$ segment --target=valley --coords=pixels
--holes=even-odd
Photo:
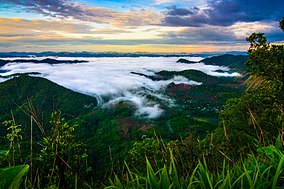
[[[55,80],[50,72],[41,72],[47,69],[33,69],[23,63],[6,65],[3,69],[9,69],[3,74],[8,78],[8,73],[16,74],[17,69],[22,73],[0,84],[1,115],[0,122],[11,119],[11,114],[15,119],[16,123],[21,125],[23,140],[29,140],[30,130],[30,117],[33,116],[34,128],[34,148],[38,150],[42,134],[50,132],[49,120],[52,112],[60,112],[70,125],[76,125],[76,140],[81,141],[86,144],[86,148],[88,155],[88,160],[94,174],[104,175],[109,171],[108,167],[113,165],[109,164],[110,160],[109,152],[111,148],[113,161],[119,162],[128,157],[128,152],[136,141],[141,141],[145,136],[150,137],[156,135],[167,141],[183,139],[192,136],[202,139],[210,132],[217,128],[219,124],[219,111],[223,109],[226,102],[229,98],[239,97],[244,91],[244,77],[213,76],[220,74],[227,74],[228,69],[241,71],[238,66],[245,57],[239,58],[233,55],[224,55],[226,60],[216,62],[213,56],[215,66],[211,66],[210,58],[205,60],[208,65],[201,66],[201,70],[206,70],[208,74],[195,69],[184,69],[190,64],[185,64],[181,67],[171,67],[176,71],[168,71],[162,70],[155,73],[148,71],[141,73],[137,70],[122,77],[122,84],[126,80],[127,87],[138,81],[148,82],[139,87],[129,88],[127,92],[111,93],[103,93],[99,96],[86,91],[92,91],[88,88],[98,84],[94,83],[84,86],[80,83],[80,89],[75,89],[76,85],[70,88],[76,91],[82,91],[86,94],[78,93],[50,81],[42,77]],[[115,90],[124,89],[116,82]],[[30,71],[38,72],[38,74],[29,76]],[[70,78],[68,82],[76,82],[75,78]],[[51,67],[47,64],[43,63],[45,68]],[[104,85],[110,84],[99,80]],[[117,81],[120,79],[109,76]],[[23,64],[26,73],[20,70],[23,69]],[[217,67],[228,65],[231,67]],[[132,80],[133,76],[139,79]],[[177,66],[183,64],[176,62]],[[192,68],[197,67],[193,63]],[[224,72],[218,72],[221,68]],[[85,92],[81,89],[86,87]],[[5,133],[3,127],[1,132]],[[44,75],[50,73],[50,76]],[[107,91],[111,91],[108,87]]]

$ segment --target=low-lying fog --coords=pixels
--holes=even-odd
[[[126,57],[116,58],[62,58],[55,58],[61,60],[85,60],[89,61],[88,63],[68,64],[53,64],[55,65],[40,63],[41,64],[31,63],[10,63],[0,68],[0,70],[7,70],[0,75],[5,76],[17,73],[38,72],[42,74],[40,76],[48,79],[58,84],[75,91],[93,96],[95,96],[103,107],[108,107],[120,101],[127,101],[132,102],[137,109],[136,114],[150,118],[155,118],[161,115],[163,111],[158,103],[147,99],[146,95],[150,95],[169,105],[173,104],[172,100],[163,95],[162,91],[171,83],[179,84],[198,85],[203,84],[196,81],[192,81],[180,76],[176,76],[169,80],[158,81],[154,81],[144,76],[131,73],[132,72],[140,73],[153,76],[157,72],[164,70],[173,71],[180,71],[190,69],[199,70],[209,75],[216,76],[238,76],[238,73],[226,73],[230,70],[225,67],[214,66],[201,63],[191,64],[177,63],[178,57],[146,57],[130,58]],[[203,59],[199,57],[185,57],[186,59],[197,62]],[[223,70],[224,72],[217,72],[217,70]],[[4,81],[3,78],[0,82]]]

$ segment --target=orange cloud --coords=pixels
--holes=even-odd
[[[188,29],[171,27],[155,26],[123,27],[124,21],[131,16],[125,13],[126,16],[118,17],[115,22],[119,26],[112,26],[109,30],[109,25],[96,25],[86,22],[54,20],[27,20],[19,18],[0,18],[0,23],[1,27],[0,34],[0,51],[85,51],[108,51],[131,52],[135,52],[139,51],[148,52],[209,52],[225,50],[246,50],[248,45],[230,45],[230,47],[219,44],[205,44],[198,44],[192,40],[183,40],[187,38],[184,38],[177,40],[179,36],[187,37],[190,33],[188,35]],[[151,13],[147,12],[144,12],[146,19],[140,22],[150,23]],[[139,18],[139,14],[137,17],[133,17],[133,21]],[[171,34],[171,38],[167,35]]]

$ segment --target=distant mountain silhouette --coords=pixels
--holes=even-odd
[[[248,59],[248,56],[244,55],[240,55],[224,54],[224,55],[209,57],[210,58],[206,58],[200,61],[201,62],[207,65],[211,65],[224,66],[231,68],[233,71],[237,71],[242,72],[246,70],[246,68],[244,64]],[[182,58],[177,61],[177,62],[184,63],[197,63]]]

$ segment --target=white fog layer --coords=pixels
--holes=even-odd
[[[113,58],[55,58],[59,60],[87,60],[87,63],[69,64],[54,64],[54,65],[42,63],[10,63],[0,68],[0,70],[7,70],[0,75],[5,76],[17,73],[40,72],[40,76],[48,79],[71,90],[97,97],[96,98],[103,107],[108,107],[120,101],[129,101],[137,108],[136,115],[146,116],[150,118],[155,118],[161,115],[163,111],[158,104],[147,99],[146,94],[151,95],[170,105],[174,103],[172,100],[166,97],[161,93],[170,83],[192,85],[201,85],[202,83],[190,80],[181,76],[176,76],[168,80],[154,81],[142,75],[130,73],[132,72],[144,74],[150,76],[154,76],[156,72],[164,70],[171,71],[181,71],[190,69],[199,70],[209,75],[216,76],[238,76],[241,74],[235,73],[228,73],[229,69],[225,67],[214,66],[201,63],[191,64],[177,63],[178,57],[145,57],[131,58],[127,57]],[[192,61],[198,61],[203,58],[198,57],[184,57]],[[36,58],[40,60],[45,58]],[[2,78],[0,82],[5,81]],[[220,73],[220,70],[225,71]]]

